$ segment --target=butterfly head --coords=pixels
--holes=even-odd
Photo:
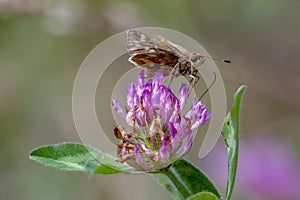
[[[194,52],[190,55],[189,60],[190,61],[192,65],[197,66],[199,66],[204,63],[205,59],[206,58],[202,55],[196,52]]]

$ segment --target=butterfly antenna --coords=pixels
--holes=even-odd
[[[231,60],[227,59],[223,59],[215,58],[207,56],[203,56],[205,57],[216,61],[227,63],[231,63]]]
[[[214,72],[213,71],[214,79],[213,81],[210,85],[199,98],[198,101],[200,101],[208,91],[209,91],[216,81],[216,73]]]

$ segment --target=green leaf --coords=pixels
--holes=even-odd
[[[188,198],[187,200],[218,200],[218,197],[216,196],[212,193],[206,192],[200,192],[202,193],[198,193]]]
[[[92,173],[97,174],[112,174],[122,172],[122,171],[116,169],[103,164],[101,165],[96,168],[95,169]]]
[[[239,139],[239,116],[241,101],[246,88],[246,86],[240,86],[234,96],[234,104],[231,110],[225,118],[222,130],[222,135],[225,141],[227,147],[228,167],[228,176],[227,185],[226,196],[226,200],[228,200],[231,198],[235,182],[237,167],[238,161]]]
[[[94,169],[93,173],[96,174],[108,174],[122,172],[133,172],[134,170],[134,168],[125,163],[118,162],[116,157],[114,154],[110,154],[100,153],[102,154],[97,154],[97,159],[103,164]]]
[[[181,196],[173,182],[164,174],[160,173],[155,173],[157,174],[152,174],[159,182],[161,185],[169,191],[171,195],[173,200],[179,200],[183,199],[183,198],[182,194]]]
[[[176,196],[176,199],[185,199],[200,192],[210,192],[217,196],[221,200],[221,196],[218,191],[208,178],[198,169],[188,162],[182,159],[175,162],[167,168],[159,171],[158,174],[161,174],[160,177],[155,177],[160,181],[162,185],[168,186],[167,188],[171,193],[173,197]],[[179,195],[173,195],[177,193]]]
[[[64,143],[62,144],[58,144],[40,147],[33,150],[30,154],[30,159],[31,159],[45,165],[68,171],[81,171],[86,172],[89,174],[97,173],[104,174],[109,174],[121,172],[125,172],[133,170],[129,165],[117,162],[115,157],[111,155],[106,154],[94,149],[81,144]]]

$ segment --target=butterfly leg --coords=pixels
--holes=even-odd
[[[179,63],[177,63],[173,68],[170,73],[171,77],[170,81],[168,85],[170,87],[171,84],[173,80],[176,75],[177,70],[178,72],[179,67]]]
[[[189,96],[191,91],[192,89],[193,91],[193,89],[198,81],[199,81],[200,77],[198,75],[198,71],[196,70],[194,71],[193,72],[193,73],[189,75],[191,78],[189,82]],[[194,94],[196,97],[196,94],[194,90]],[[192,88],[191,86],[192,84]]]

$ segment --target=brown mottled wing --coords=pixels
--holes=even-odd
[[[163,72],[164,76],[168,76],[174,67],[178,62],[178,57],[168,52],[159,50],[155,50],[155,52],[151,53],[144,53],[135,55],[129,58],[129,61],[136,65],[137,67],[141,67],[146,69],[146,73],[147,77],[153,77],[154,73],[159,70]]]
[[[149,36],[138,31],[134,30],[128,30],[127,32],[127,36],[126,40],[127,44],[127,50],[131,56],[135,55],[149,52],[149,50],[153,49],[157,49],[162,51],[166,51],[173,54],[179,58],[186,59],[188,59],[190,52],[184,48],[160,36]]]
[[[151,37],[140,32],[133,30],[129,30],[127,33],[127,49],[130,56],[129,61],[136,65],[137,67],[141,67],[146,69],[146,73],[147,77],[152,77],[155,72],[159,70],[163,72],[165,76],[169,75],[173,68],[179,61],[179,57],[171,51],[169,51],[159,48],[158,42]]]
[[[160,36],[154,35],[155,36],[151,36],[151,39],[154,44],[155,44],[156,48],[165,50],[166,51],[171,52],[175,55],[182,59],[183,60],[188,60],[191,53],[191,52],[187,50],[181,46],[174,43],[170,41],[165,38]]]
[[[133,56],[139,54],[148,53],[149,51],[149,49],[151,49],[155,48],[155,44],[152,42],[150,37],[138,31],[132,30],[128,30],[127,32],[127,36],[126,40],[127,50],[130,56]]]

